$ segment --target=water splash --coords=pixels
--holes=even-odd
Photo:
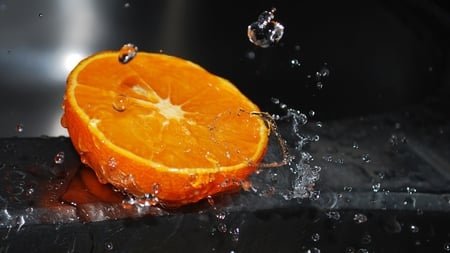
[[[264,48],[270,47],[279,42],[279,40],[283,37],[284,31],[284,26],[280,23],[274,20],[274,12],[277,10],[274,8],[270,11],[265,11],[259,15],[257,20],[249,25],[247,29],[247,34],[250,41],[255,45]]]

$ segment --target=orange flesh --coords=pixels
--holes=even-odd
[[[62,123],[67,128],[75,148],[80,153],[82,161],[92,168],[101,182],[107,182],[124,191],[139,196],[149,193],[157,193],[159,198],[170,203],[179,204],[191,203],[219,192],[236,189],[241,181],[246,179],[256,168],[266,152],[268,137],[268,130],[263,119],[258,116],[259,108],[241,93],[236,87],[226,80],[210,73],[194,63],[178,58],[161,54],[139,53],[130,63],[122,64],[118,62],[118,52],[103,52],[90,57],[81,62],[71,73],[68,78]]]

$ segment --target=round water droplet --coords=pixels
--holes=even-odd
[[[284,26],[280,23],[274,20],[274,14],[275,8],[270,11],[265,11],[259,15],[258,20],[249,25],[247,29],[247,34],[250,41],[255,45],[260,47],[265,48],[269,47],[277,43],[282,37],[284,33]]]
[[[119,52],[119,56],[118,59],[120,63],[125,64],[129,62],[136,56],[138,51],[138,47],[133,44],[129,43],[124,45],[123,45]]]
[[[124,95],[117,95],[113,100],[112,105],[115,110],[119,112],[122,112],[126,110],[128,105],[128,97]]]
[[[16,132],[21,133],[24,131],[24,125],[21,123],[20,123],[16,125]]]
[[[419,232],[419,227],[415,225],[411,225],[410,227],[410,231],[413,233],[415,233]]]
[[[64,163],[65,155],[66,154],[62,151],[60,152],[59,152],[55,155],[54,159],[54,163],[56,164],[60,164]]]
[[[113,250],[114,248],[114,246],[112,242],[106,242],[104,245],[106,250],[109,251]]]
[[[41,18],[45,15],[42,13],[38,13],[38,17]]]
[[[446,242],[445,244],[444,242],[444,251],[449,252],[450,252],[450,242]]]
[[[301,66],[301,64],[298,59],[292,59],[290,62],[292,68],[297,68]]]

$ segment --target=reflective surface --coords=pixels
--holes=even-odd
[[[20,136],[60,135],[66,134],[59,124],[66,75],[79,59],[101,50],[117,50],[125,43],[134,43],[141,51],[163,52],[186,58],[198,63],[212,72],[229,79],[264,109],[270,110],[270,97],[277,97],[291,106],[305,111],[314,110],[322,120],[356,116],[399,109],[406,105],[418,103],[428,96],[448,94],[448,64],[449,21],[444,3],[419,1],[392,4],[387,1],[370,1],[362,7],[357,1],[342,3],[324,0],[305,3],[292,3],[285,1],[270,3],[252,1],[238,4],[230,2],[212,3],[205,1],[190,3],[183,1],[148,2],[96,1],[67,1],[63,3],[49,0],[36,2],[1,0],[0,5],[0,83],[2,90],[0,97],[1,137],[17,136],[16,125],[22,122],[24,129]],[[264,11],[269,11],[276,7],[276,20],[285,26],[285,34],[275,47],[261,48],[251,44],[247,36],[247,28]],[[326,79],[316,75],[324,68],[330,72]]]
[[[450,226],[448,219],[450,208],[450,118],[448,113],[450,89],[449,67],[450,23],[449,5],[444,1],[366,1],[363,6],[357,1],[262,2],[166,1],[41,1],[37,2],[0,0],[0,238],[0,251],[16,252],[31,251],[86,252],[178,252],[189,247],[199,252],[450,252]],[[166,210],[157,206],[127,209],[120,203],[105,203],[97,199],[81,204],[60,202],[60,198],[82,167],[65,131],[60,125],[61,109],[67,74],[80,59],[100,50],[117,50],[126,43],[133,43],[142,51],[162,52],[186,58],[233,82],[265,111],[282,115],[283,105],[298,112],[299,120],[306,120],[295,128],[292,119],[279,122],[280,133],[287,141],[291,152],[302,164],[292,163],[282,168],[261,170],[250,178],[257,188],[223,196],[178,210]],[[286,28],[279,42],[268,48],[257,47],[248,40],[247,29],[262,12],[276,8],[276,20]],[[267,159],[279,158],[279,149],[270,149]]]

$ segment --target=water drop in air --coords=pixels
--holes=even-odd
[[[123,45],[119,52],[119,56],[118,59],[120,63],[125,64],[129,62],[136,56],[138,51],[138,47],[133,44],[129,43],[124,45]]]
[[[21,123],[20,123],[16,125],[16,132],[21,133],[24,131],[24,125]]]
[[[56,164],[60,164],[64,163],[65,155],[66,154],[62,151],[60,152],[59,152],[55,155],[54,159],[54,163]]]
[[[247,34],[250,41],[255,45],[260,47],[265,48],[272,46],[278,42],[282,37],[284,33],[284,26],[280,23],[274,20],[274,13],[276,9],[274,8],[270,11],[265,11],[259,15],[258,20],[249,25],[247,29]]]

